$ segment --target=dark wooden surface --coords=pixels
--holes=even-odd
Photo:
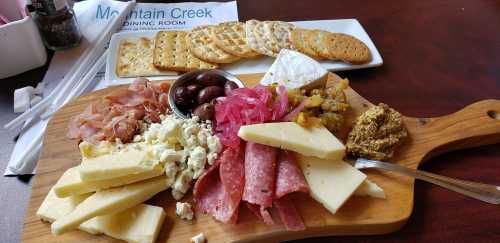
[[[288,1],[270,0],[238,1],[240,21],[249,19],[298,20],[357,18],[370,36],[384,59],[384,65],[378,68],[338,73],[350,79],[352,87],[370,101],[386,103],[408,116],[429,117],[450,113],[478,100],[490,98],[500,99],[500,1],[471,0],[381,1],[331,1],[292,0]],[[422,182],[416,182],[414,212],[406,226],[398,232],[381,236],[335,237],[302,240],[297,242],[399,242],[403,241],[418,242],[500,242],[500,206],[489,205]],[[449,153],[429,160],[421,169],[458,178],[500,185],[500,144]],[[22,180],[2,177],[0,181],[0,226],[2,242],[18,242],[29,192],[29,184]],[[14,116],[12,112],[12,95],[14,88],[41,80],[46,68],[41,68],[0,82],[0,124],[2,125]],[[4,168],[13,145],[12,138],[15,134],[2,129],[0,133],[0,168]]]

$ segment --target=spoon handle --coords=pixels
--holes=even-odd
[[[374,168],[396,172],[422,180],[445,188],[470,197],[493,204],[500,204],[500,186],[486,184],[463,180],[456,179],[418,170],[411,169],[395,164],[384,162],[359,158],[356,160],[355,167],[359,169],[370,168]]]

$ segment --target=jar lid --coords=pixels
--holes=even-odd
[[[67,0],[31,0],[32,4],[33,7],[36,12],[40,14],[49,15],[55,14],[62,10],[64,10],[67,6]]]

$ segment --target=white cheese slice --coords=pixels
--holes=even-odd
[[[93,234],[104,234],[114,238],[129,242],[142,243],[151,243],[155,242],[166,215],[163,208],[144,204],[140,204],[136,206],[118,213],[99,216],[91,219],[78,226],[78,229]],[[45,198],[37,212],[37,216],[46,221],[53,222],[62,217],[72,212],[77,206],[80,203],[92,194],[88,194],[62,198],[57,197],[52,189]]]
[[[198,235],[193,236],[190,240],[191,243],[205,243],[206,241],[206,239],[203,233],[199,233]]]
[[[80,166],[80,176],[83,181],[88,181],[103,180],[120,177],[132,174],[148,172],[153,171],[160,161],[154,159],[151,153],[146,150],[129,149],[117,152],[89,158],[84,157]]]
[[[66,197],[78,195],[105,189],[129,184],[159,176],[164,173],[163,166],[157,165],[152,170],[123,176],[109,179],[93,181],[81,181],[80,175],[79,166],[73,167],[64,172],[54,187],[55,194],[59,197]]]
[[[345,154],[345,146],[329,131],[323,126],[305,128],[294,122],[281,122],[279,123],[268,123],[243,126],[239,129],[238,136],[244,140],[284,149],[296,152],[306,156],[313,156],[326,159],[339,160],[343,158]]]
[[[57,235],[64,233],[77,227],[84,222],[94,217],[109,214],[120,212],[135,206],[149,199],[159,192],[160,192],[168,188],[167,179],[163,176],[159,177],[121,187],[114,188],[98,191],[83,201],[70,213],[56,220],[52,225],[52,232]]]
[[[313,157],[309,157],[298,155],[297,159],[310,188],[310,194],[312,198],[324,205],[325,208],[333,214],[335,214],[338,210],[365,180],[367,176],[361,172],[342,160],[326,160]]]
[[[324,86],[326,83],[328,71],[324,68],[315,60],[299,52],[286,49],[282,49],[275,60],[260,82],[263,85],[270,86],[268,85],[277,84],[282,85],[289,89],[301,88],[310,89]]]
[[[385,199],[386,197],[383,189],[373,182],[367,179],[355,190],[354,195],[359,196],[369,196],[377,198]]]

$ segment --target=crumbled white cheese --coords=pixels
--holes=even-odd
[[[201,233],[191,238],[191,242],[194,243],[205,243],[206,241],[206,239],[203,233]]]
[[[172,195],[176,200],[180,200],[184,195],[190,187],[190,182],[192,181],[193,177],[193,171],[189,169],[185,169],[178,175],[172,187]]]
[[[165,163],[171,161],[176,162],[176,178],[172,186],[172,194],[176,199],[181,198],[189,188],[192,179],[196,179],[204,173],[207,162],[211,165],[217,158],[222,149],[222,146],[217,136],[213,135],[211,125],[205,122],[201,122],[199,118],[195,116],[189,119],[182,119],[178,118],[174,115],[161,116],[162,122],[150,124],[149,128],[143,133],[144,140],[151,148],[152,153],[160,162]]]
[[[173,185],[175,181],[177,172],[179,171],[179,168],[175,162],[167,162],[164,167],[168,185]]]
[[[176,213],[181,219],[188,220],[192,220],[194,216],[194,215],[191,204],[190,204],[186,202],[177,202],[176,205]]]
[[[160,154],[160,158],[159,156],[161,162],[176,162],[176,161],[180,162],[182,158],[183,153],[181,152],[182,151],[178,152],[172,149],[166,149]]]
[[[207,140],[208,152],[208,157],[207,155],[208,162],[211,166],[215,160],[216,159],[218,154],[221,152],[222,148],[222,146],[218,137],[216,136],[208,136],[206,142]]]
[[[203,173],[207,158],[207,154],[205,148],[204,148],[200,146],[196,146],[190,153],[190,155],[187,164],[189,169],[190,168],[194,173],[193,178],[196,179]]]

